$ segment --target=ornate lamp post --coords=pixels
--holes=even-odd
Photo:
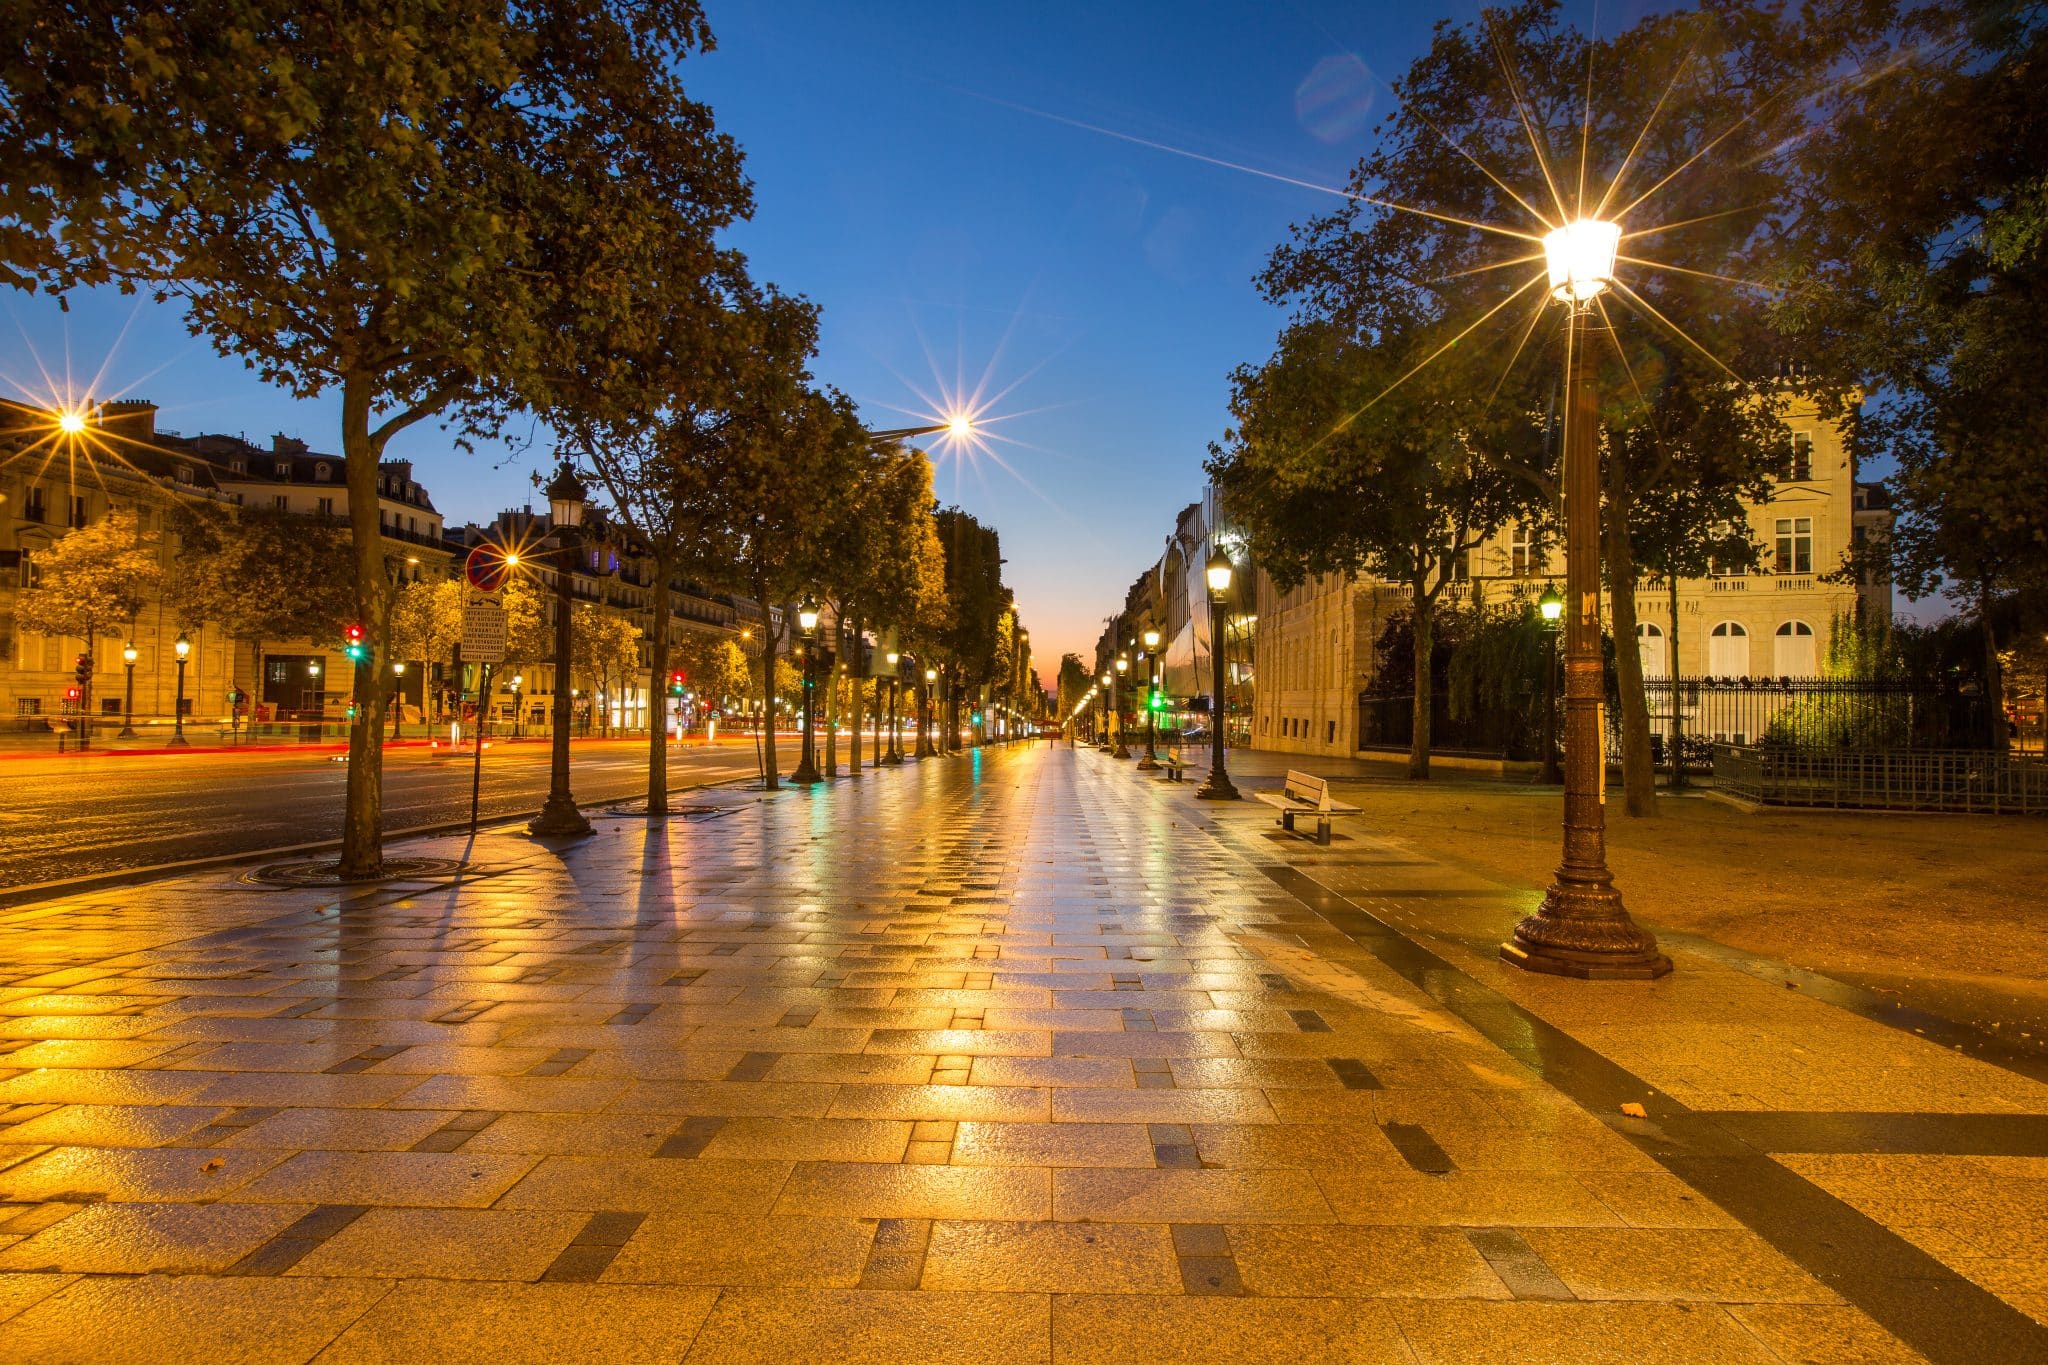
[[[903,657],[898,651],[890,650],[886,656],[890,671],[887,719],[887,741],[884,754],[877,762],[893,766],[902,764],[903,758],[899,744],[898,711],[898,697],[901,679],[899,666]]]
[[[1617,223],[1584,218],[1552,231],[1544,240],[1552,296],[1568,309],[1568,367],[1563,478],[1566,549],[1566,589],[1564,605],[1565,745],[1563,858],[1538,912],[1522,920],[1499,952],[1504,960],[1530,970],[1585,979],[1654,979],[1672,968],[1652,937],[1629,917],[1605,861],[1601,782],[1604,759],[1601,712],[1604,689],[1600,633],[1600,476],[1594,429],[1597,396],[1590,353],[1590,304],[1612,279],[1621,230]]]
[[[1119,690],[1117,686],[1128,672],[1131,663],[1127,655],[1119,655],[1115,662],[1115,678],[1112,685],[1112,711],[1115,734],[1113,757],[1120,759],[1130,759],[1130,753],[1126,744],[1121,722],[1122,716],[1119,701]]]
[[[1223,597],[1230,589],[1234,573],[1232,562],[1219,545],[1206,562],[1205,570],[1212,640],[1213,692],[1211,711],[1212,762],[1209,777],[1195,795],[1198,799],[1235,800],[1241,797],[1227,774],[1224,724],[1226,671],[1224,653]]]
[[[923,671],[923,683],[919,695],[919,735],[915,756],[920,759],[936,756],[936,751],[932,743],[934,688],[939,676],[936,669],[928,667]]]
[[[523,737],[523,708],[519,698],[519,694],[523,681],[523,674],[515,674],[508,683],[508,690],[512,693],[515,716],[515,738]]]
[[[405,662],[394,662],[391,667],[394,676],[393,693],[393,721],[392,740],[398,740],[401,731],[403,701],[402,682],[406,669]]]
[[[1555,679],[1557,660],[1557,635],[1564,608],[1564,600],[1551,583],[1538,600],[1539,612],[1545,628],[1546,646],[1544,683],[1543,720],[1541,729],[1542,767],[1538,781],[1543,784],[1555,785],[1563,781],[1558,764],[1555,728]]]
[[[592,828],[572,799],[569,773],[573,699],[570,683],[573,665],[573,602],[572,583],[581,523],[587,500],[587,488],[565,459],[546,488],[556,540],[555,569],[554,676],[552,685],[550,791],[540,812],[528,825],[531,834],[548,837],[578,837],[592,833]]]
[[[1147,667],[1147,682],[1145,698],[1146,722],[1145,754],[1136,766],[1139,771],[1151,771],[1159,768],[1156,749],[1156,714],[1154,700],[1159,683],[1159,675],[1157,653],[1161,639],[1161,632],[1156,628],[1148,628],[1142,634],[1145,651],[1142,657]]]
[[[168,742],[168,747],[187,747],[189,743],[184,734],[185,692],[185,672],[192,644],[182,631],[173,645],[176,659],[176,688],[174,710],[174,734]]]
[[[124,722],[122,729],[117,734],[116,738],[136,738],[132,723],[134,672],[139,655],[135,646],[131,643],[124,647],[122,654],[125,667]]]
[[[1114,700],[1112,671],[1106,670],[1100,676],[1098,683],[1100,701],[1098,707],[1099,730],[1097,747],[1099,752],[1108,753],[1112,751],[1111,729],[1110,718]]]
[[[815,600],[807,596],[799,606],[798,618],[804,644],[804,664],[802,678],[802,731],[799,763],[791,778],[792,783],[803,785],[815,784],[821,780],[815,759],[814,705],[815,679],[815,635],[821,614]]]

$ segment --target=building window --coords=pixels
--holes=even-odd
[[[29,551],[23,549],[19,562],[19,587],[26,588],[37,586],[38,570]]]
[[[1782,677],[1811,677],[1818,673],[1815,631],[1810,624],[1799,620],[1791,620],[1783,623],[1777,628],[1774,641],[1774,673]]]
[[[1808,517],[1777,518],[1774,571],[1781,574],[1806,574],[1812,572],[1812,519]]]
[[[332,497],[322,497],[317,500],[317,514],[323,518],[331,518],[334,513],[334,501]]]
[[[274,509],[280,512],[289,512],[289,499],[287,495],[274,495],[272,502]]]
[[[291,476],[291,464],[287,461],[281,460],[274,463],[274,476],[280,480],[289,480]]]
[[[1801,482],[1811,480],[1812,437],[1805,433],[1796,433],[1791,436],[1791,447],[1785,469],[1785,478],[1790,481]]]
[[[42,714],[41,698],[19,697],[16,700],[16,716],[31,717]]]
[[[1334,744],[1336,739],[1336,723],[1333,719],[1327,722],[1327,729],[1326,744]]]
[[[1654,623],[1642,622],[1636,628],[1642,676],[1649,678],[1661,678],[1667,675],[1668,657],[1663,629]]]
[[[189,466],[179,465],[175,473],[176,482],[183,485],[189,485],[193,483],[193,471]]]
[[[43,489],[37,485],[29,485],[25,491],[22,510],[22,517],[30,522],[43,523],[46,515]]]
[[[246,461],[239,457],[230,460],[230,471],[236,474],[244,474],[247,472]]]
[[[1546,558],[1543,547],[1538,543],[1535,527],[1525,523],[1516,526],[1510,534],[1511,573],[1516,576],[1533,576],[1544,572]]]
[[[1749,643],[1746,629],[1738,622],[1724,621],[1714,626],[1709,635],[1708,674],[1715,677],[1745,677],[1749,671]]]
[[[100,710],[103,715],[116,716],[122,714],[122,698],[118,696],[100,698]]]
[[[83,529],[87,524],[86,499],[82,496],[74,496],[70,498],[69,526],[75,529]]]

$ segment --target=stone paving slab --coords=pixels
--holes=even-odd
[[[2012,1360],[2048,1358],[2048,1086],[1685,951],[1664,983],[1591,985],[1519,974],[1491,954],[1529,897],[1354,827],[1327,848],[1277,835],[1264,806],[1211,806],[1090,751],[991,750],[782,794],[717,792],[717,820],[603,821],[595,837],[559,848],[504,830],[407,846],[471,865],[454,884],[276,891],[215,872],[0,912],[0,1360],[1273,1360]]]

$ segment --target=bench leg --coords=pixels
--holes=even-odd
[[[1287,832],[1294,833],[1294,812],[1290,810],[1282,810],[1280,817],[1280,823]]]
[[[1331,841],[1332,822],[1328,817],[1318,819],[1317,840],[1318,845],[1329,845]]]

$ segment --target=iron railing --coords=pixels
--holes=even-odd
[[[1718,790],[1760,804],[1856,809],[2048,815],[2048,760],[1979,750],[1903,750],[1826,752],[1785,748],[1715,744],[1713,751],[1713,773]]]
[[[1707,764],[1710,745],[1765,746],[1811,751],[1988,748],[1988,710],[1983,696],[1954,683],[1823,678],[1771,678],[1645,678],[1645,693],[1658,765],[1668,766],[1672,737],[1682,734],[1687,764]],[[1610,758],[1620,757],[1619,705],[1609,698],[1608,739]]]

